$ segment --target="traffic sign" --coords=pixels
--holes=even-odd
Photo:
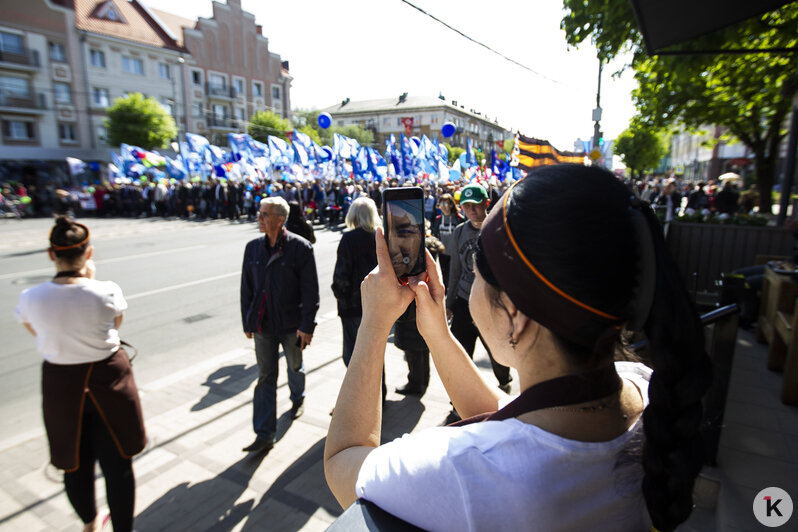
[[[594,148],[589,154],[590,159],[595,162],[601,159],[602,155],[601,151],[598,149]]]

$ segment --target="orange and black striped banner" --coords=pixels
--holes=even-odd
[[[516,141],[518,148],[518,168],[528,171],[537,166],[550,165],[566,163],[584,164],[585,152],[576,152],[560,151],[553,147],[549,141],[526,137],[520,134],[516,136]]]

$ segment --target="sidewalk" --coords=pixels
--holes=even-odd
[[[139,531],[230,530],[323,531],[342,512],[326,486],[321,465],[324,439],[344,368],[340,358],[340,327],[337,319],[329,319],[318,326],[315,343],[306,354],[307,392],[305,415],[292,423],[287,413],[290,407],[283,363],[278,390],[278,443],[268,455],[256,458],[243,454],[240,449],[251,441],[251,397],[257,373],[251,348],[222,354],[141,388],[150,441],[148,449],[134,461],[137,482],[136,527]],[[740,330],[717,466],[704,475],[719,482],[718,496],[696,512],[680,530],[765,530],[752,517],[753,497],[764,487],[776,486],[786,490],[798,505],[798,408],[779,403],[780,376],[765,369],[766,347],[755,343],[752,333]],[[0,530],[80,530],[80,524],[63,493],[60,473],[49,466],[44,434],[0,451]],[[389,390],[383,437],[387,440],[409,431],[441,424],[449,411],[448,399],[434,371],[429,391],[420,401],[393,394],[393,388],[405,383],[406,367],[398,350],[389,343],[386,356],[386,376]],[[100,507],[104,508],[104,486],[99,481],[97,495]],[[483,354],[477,361],[489,375],[489,363]],[[784,529],[796,530],[798,514]]]
[[[340,322],[336,317],[323,320],[316,329],[313,345],[306,351],[305,362],[307,372],[305,414],[293,422],[288,414],[290,407],[284,362],[280,361],[280,379],[278,383],[278,440],[273,450],[263,457],[250,457],[240,451],[253,440],[251,400],[257,373],[253,348],[224,353],[140,388],[150,444],[133,462],[137,480],[136,527],[137,531],[228,530],[325,531],[342,511],[326,486],[322,465],[324,439],[345,368],[340,356],[341,346]],[[71,507],[63,490],[60,472],[49,466],[48,446],[43,432],[36,437],[0,451],[0,530],[50,531],[55,530],[79,531],[81,524]],[[441,424],[451,408],[438,376],[433,372],[430,388],[421,400],[396,395],[392,390],[406,382],[407,367],[399,350],[389,343],[386,356],[386,376],[389,392],[383,422],[385,439],[392,439],[409,431]],[[104,483],[97,481],[98,508],[105,509]],[[479,363],[490,371],[486,356]]]

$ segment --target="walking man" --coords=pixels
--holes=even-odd
[[[293,420],[302,415],[305,384],[305,373],[301,352],[310,344],[315,326],[315,316],[320,305],[317,273],[312,246],[307,240],[284,229],[290,207],[282,197],[271,197],[261,200],[258,216],[258,227],[264,236],[251,241],[246,246],[242,268],[241,291],[241,304],[243,327],[246,337],[254,339],[259,375],[253,398],[253,426],[256,437],[255,441],[243,449],[244,452],[267,452],[273,447],[276,429],[276,388],[278,376],[278,362],[280,346],[285,354],[288,371],[288,382],[292,404],[291,415]]]
[[[454,229],[451,241],[449,283],[446,294],[447,317],[451,317],[451,332],[472,359],[478,336],[488,352],[493,371],[499,383],[499,388],[509,394],[512,378],[508,367],[498,364],[493,358],[472,320],[468,303],[471,287],[474,281],[473,256],[476,249],[476,242],[482,223],[486,217],[488,193],[480,184],[470,184],[462,189],[460,204],[468,220],[460,224]]]

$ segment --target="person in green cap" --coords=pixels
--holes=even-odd
[[[460,205],[467,219],[455,228],[450,243],[451,262],[446,297],[447,318],[451,320],[451,332],[472,359],[478,336],[488,352],[494,374],[499,382],[499,388],[509,394],[512,379],[509,368],[496,362],[473,322],[468,303],[471,288],[474,281],[473,257],[476,250],[476,242],[483,222],[487,215],[488,193],[482,185],[474,183],[463,187],[460,196]],[[450,415],[453,419],[457,416],[454,410]]]

